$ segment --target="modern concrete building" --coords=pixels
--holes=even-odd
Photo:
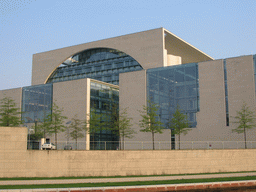
[[[151,30],[122,36],[63,48],[33,55],[32,78],[32,86],[15,89],[0,91],[0,99],[5,95],[12,96],[23,111],[22,118],[26,125],[31,126],[34,122],[41,121],[46,114],[51,112],[52,103],[54,102],[64,110],[63,115],[67,116],[69,122],[76,114],[79,119],[85,119],[93,107],[96,107],[97,113],[106,113],[106,106],[110,103],[119,103],[119,110],[127,109],[128,116],[132,118],[133,127],[136,132],[133,138],[125,140],[127,149],[151,149],[151,133],[140,132],[139,121],[141,119],[140,112],[149,98],[159,106],[158,117],[166,127],[162,134],[155,134],[156,148],[163,149],[168,149],[177,147],[170,142],[177,141],[177,136],[173,135],[167,125],[178,104],[183,112],[187,114],[191,125],[191,131],[186,135],[181,137],[182,142],[182,148],[204,148],[210,144],[213,148],[220,148],[224,146],[241,148],[244,136],[231,132],[236,126],[232,120],[244,101],[253,109],[255,105],[255,63],[256,57],[252,55],[218,60],[214,59],[163,28]],[[80,140],[80,146],[85,146],[85,140],[88,147],[80,147],[89,149],[90,139],[96,141],[107,142],[107,149],[117,149],[119,138],[110,131],[103,130],[93,137],[88,135]],[[254,141],[256,133],[254,129],[247,132],[248,141]],[[59,137],[58,141],[67,141],[66,136],[63,132]],[[104,149],[99,142],[97,149]],[[251,142],[251,147],[255,147],[256,143]]]

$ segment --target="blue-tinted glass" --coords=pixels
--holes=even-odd
[[[113,49],[101,48],[93,49],[87,50],[75,55],[68,59],[59,67],[56,70],[53,74],[49,79],[47,83],[65,81],[78,79],[85,78],[90,78],[99,80],[114,84],[119,84],[119,73],[134,71],[141,70],[142,68],[140,64],[134,59],[128,55],[120,51]],[[115,76],[115,78],[110,78],[104,76]]]
[[[193,97],[197,95],[197,89],[196,84],[190,84],[192,85],[188,85],[186,86],[187,94],[188,97]]]
[[[188,101],[188,110],[196,110],[197,109],[197,105],[196,101],[198,101],[194,98],[190,99]]]
[[[184,72],[184,68],[178,68],[177,70],[176,68],[175,75],[175,81],[179,83],[180,82],[184,82],[185,75]]]
[[[184,97],[185,97],[186,93],[185,90],[185,86],[177,86],[176,89],[176,96],[177,98]]]
[[[185,81],[191,81],[196,80],[196,74],[197,68],[193,67],[195,66],[188,67],[190,66],[186,67],[185,68]]]
[[[47,84],[45,85],[41,85],[25,87],[22,90],[22,120],[26,123],[32,123],[36,121],[38,122],[42,122],[45,117],[50,113],[51,113],[52,101],[52,84]]]
[[[187,99],[181,99],[177,100],[177,103],[182,111],[187,111]]]
[[[91,89],[90,87],[91,94],[90,99],[91,101],[90,106],[92,111],[93,108],[96,109],[96,113],[102,114],[106,114],[108,118],[102,120],[105,121],[109,121],[110,119],[110,114],[113,107],[113,106],[117,106],[117,110],[118,110],[119,102],[119,89],[115,88],[109,86],[94,82],[91,82]],[[113,141],[113,143],[111,142],[107,142],[107,149],[115,149],[118,145],[119,138],[110,130],[104,130],[104,129],[99,131],[99,132],[95,134],[90,136],[91,141],[93,141],[96,143],[91,143],[91,147],[92,146],[96,149],[105,149],[105,144],[101,145],[100,141]]]
[[[197,63],[192,63],[190,64],[186,64],[175,66],[164,67],[160,68],[150,69],[147,70],[147,95],[149,99],[159,105],[159,109],[158,113],[163,124],[166,125],[169,123],[173,115],[176,110],[178,104],[182,112],[187,115],[189,120],[192,127],[196,127],[196,112],[199,111],[199,99],[198,70]]]

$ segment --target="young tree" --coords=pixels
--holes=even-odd
[[[44,118],[43,121],[43,122],[38,123],[37,126],[37,133],[38,131],[40,136],[41,134],[41,138],[46,138],[47,133],[48,135],[48,131],[47,127],[48,129],[50,122],[46,119],[48,118]]]
[[[243,103],[242,107],[240,111],[237,111],[237,116],[233,117],[236,120],[232,123],[234,123],[238,124],[237,128],[232,130],[232,132],[235,132],[239,134],[242,133],[244,133],[244,137],[245,149],[247,149],[246,138],[246,130],[254,128],[256,126],[255,123],[255,116],[254,112],[250,110],[249,106],[244,102]]]
[[[30,135],[31,140],[40,140],[42,138],[46,138],[46,134],[49,132],[47,132],[47,128],[49,125],[49,119],[48,121],[46,114],[42,120],[42,122],[38,122],[37,119],[34,121],[34,126],[33,124],[32,129],[34,129],[34,134]]]
[[[121,111],[117,110],[113,109],[115,110],[111,113],[111,118],[110,126],[113,133],[114,134],[118,136],[119,136],[119,144],[121,150],[122,148],[121,143],[121,139],[122,137],[123,145],[123,150],[124,148],[124,138],[132,138],[134,133],[137,133],[132,129],[132,125],[131,122],[132,118],[129,118],[127,115],[127,108]]]
[[[104,118],[104,122],[106,130],[111,131],[111,134],[114,135],[118,137],[118,139],[113,137],[112,138],[115,146],[116,148],[118,144],[120,148],[121,137],[120,139],[119,121],[119,107],[118,103],[113,100],[115,99],[111,99],[111,100],[106,106],[106,116]],[[117,143],[118,141],[116,140],[119,140],[119,144]]]
[[[115,103],[112,99],[111,101],[107,106],[108,110],[107,108],[107,113],[105,118],[106,122],[105,120],[105,124],[107,128],[107,129],[112,131],[112,133],[118,136],[119,136],[119,107],[117,103]]]
[[[16,107],[16,103],[14,101],[11,97],[4,97],[4,98],[0,100],[0,126],[8,126],[6,127],[13,126],[19,126],[22,122],[21,123],[21,118],[19,115],[21,114],[20,110],[21,109]]]
[[[140,122],[139,125],[142,129],[139,131],[144,132],[151,132],[152,136],[153,151],[155,149],[154,142],[154,137],[155,133],[162,133],[162,129],[164,128],[162,125],[163,123],[157,119],[158,114],[157,113],[158,109],[159,111],[158,105],[157,105],[153,102],[150,100],[148,100],[147,105],[148,106],[143,106],[143,110],[138,112],[142,113],[141,114],[142,119],[138,122]]]
[[[70,123],[69,127],[71,130],[70,134],[71,138],[75,140],[76,142],[76,150],[77,148],[77,142],[78,138],[80,138],[84,137],[84,133],[83,135],[82,130],[83,132],[82,121],[76,117],[78,116],[76,115],[75,114],[74,118],[71,119],[71,123]]]
[[[92,143],[93,141],[93,151],[95,148],[95,143],[94,138],[96,133],[99,133],[101,129],[102,129],[104,124],[103,123],[103,115],[97,113],[95,108],[92,108],[89,114],[87,114],[87,120],[85,120],[84,124],[84,128],[90,135],[90,137],[91,135],[93,139]]]
[[[57,103],[53,103],[52,109],[52,113],[47,116],[47,118],[46,122],[49,122],[45,124],[47,132],[51,135],[52,134],[54,134],[55,140],[56,150],[57,148],[57,137],[58,133],[65,131],[65,127],[66,128],[63,124],[64,124],[64,120],[68,118],[67,117],[62,115],[63,109],[61,109],[55,104]]]
[[[43,132],[39,130],[35,131],[34,132],[34,133],[30,135],[30,140],[40,140],[43,136]],[[35,126],[30,127],[35,130]]]
[[[119,134],[119,142],[121,137],[122,138],[123,146],[123,150],[124,148],[124,138],[132,138],[134,133],[136,133],[132,128],[132,124],[131,122],[132,118],[129,118],[127,115],[127,109],[124,109],[124,110],[120,112],[119,117],[119,122],[118,120],[117,126]],[[120,149],[122,149],[121,142],[120,144]]]
[[[180,149],[180,135],[182,134],[186,135],[188,131],[192,130],[187,128],[189,128],[189,123],[187,115],[182,113],[179,107],[179,105],[178,104],[175,113],[174,112],[173,117],[170,122],[170,129],[171,129],[173,134],[177,134],[179,137],[179,151]]]

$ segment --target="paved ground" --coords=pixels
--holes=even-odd
[[[146,177],[136,177],[116,178],[105,178],[85,179],[73,179],[53,180],[14,180],[0,181],[0,185],[23,185],[44,184],[60,184],[81,183],[94,183],[115,182],[119,182],[140,181],[147,181],[168,180],[187,179],[191,179],[212,178],[216,178],[233,177],[252,176],[256,176],[256,172],[251,172],[247,173],[236,173],[220,174],[216,174],[196,175],[192,175],[172,176],[166,176]]]

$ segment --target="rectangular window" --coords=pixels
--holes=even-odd
[[[147,69],[147,98],[159,105],[158,115],[161,115],[161,120],[164,125],[168,125],[176,110],[179,104],[182,113],[187,114],[189,120],[192,127],[196,127],[197,124],[196,119],[196,114],[199,110],[199,97],[198,64],[196,63],[192,63],[188,64],[184,64],[181,66],[171,66],[152,69]]]
[[[107,64],[106,66],[105,64],[105,70],[111,69],[112,67],[112,65],[111,64]]]
[[[25,87],[22,88],[22,118],[23,122],[28,123],[41,122],[45,118],[46,118],[49,113],[51,113],[52,101],[52,84],[47,84],[43,85],[40,85]]]

